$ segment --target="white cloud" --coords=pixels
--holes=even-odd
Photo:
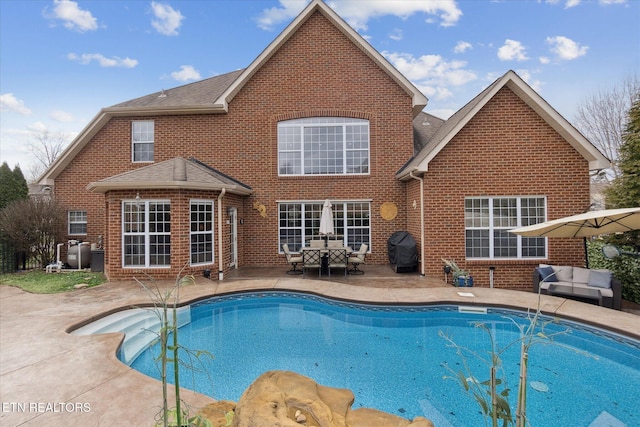
[[[518,41],[506,39],[505,44],[498,49],[497,55],[500,60],[505,61],[524,61],[529,59],[526,55],[526,50],[524,46]]]
[[[542,64],[547,64],[551,62],[550,58],[544,56],[540,56],[542,57],[539,57],[539,62]]]
[[[567,0],[565,4],[565,9],[568,9],[577,6],[581,3],[581,0]]]
[[[25,106],[23,101],[17,98],[11,93],[8,93],[0,95],[0,111],[9,111],[16,112],[22,115],[29,115],[32,113],[30,109]]]
[[[81,32],[97,30],[98,26],[97,19],[93,17],[90,11],[80,9],[77,2],[66,0],[54,0],[54,5],[53,12],[51,15],[52,18],[62,20],[65,28]]]
[[[173,72],[170,74],[173,79],[179,81],[186,81],[197,80],[201,78],[201,74],[190,65],[183,65],[180,67],[180,71]]]
[[[328,5],[333,9],[356,30],[366,30],[369,19],[376,17],[388,15],[394,15],[404,19],[416,13],[425,13],[430,16],[426,22],[432,22],[432,17],[437,17],[440,25],[446,27],[455,25],[462,15],[462,11],[458,7],[455,0],[381,0],[375,1],[343,0],[339,2],[328,1]],[[265,9],[257,20],[259,28],[270,30],[276,25],[297,16],[304,7],[306,3],[295,0],[280,0],[280,7]]]
[[[153,14],[156,19],[152,20],[152,26],[161,34],[169,36],[178,35],[178,30],[182,24],[184,17],[179,10],[176,10],[167,4],[163,4],[152,1],[151,5]]]
[[[49,115],[51,119],[52,119],[59,122],[70,122],[74,121],[74,116],[70,113],[60,110],[52,110]]]
[[[137,66],[138,62],[137,60],[129,58],[123,58],[117,57],[108,58],[101,54],[94,53],[90,54],[86,54],[78,55],[74,53],[69,53],[66,57],[70,60],[76,61],[82,64],[88,64],[95,60],[102,67],[110,67],[133,68]]]
[[[453,49],[454,53],[463,53],[468,50],[473,48],[472,47],[471,43],[464,41],[459,41]]]
[[[395,41],[399,41],[403,39],[403,31],[400,29],[394,29],[390,35],[389,33],[389,38]]]
[[[381,52],[397,69],[417,86],[426,95],[435,99],[443,99],[450,98],[453,94],[450,88],[464,85],[478,78],[472,71],[465,69],[467,63],[464,61],[447,61],[438,55],[426,55],[416,58],[409,54],[401,53]]]
[[[557,36],[553,37],[547,37],[546,42],[551,46],[550,49],[560,60],[573,60],[585,55],[589,47],[580,45],[574,41],[564,36]]]

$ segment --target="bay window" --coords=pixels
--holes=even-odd
[[[123,267],[170,267],[171,245],[171,233],[170,201],[139,200],[133,201],[124,201],[122,207]]]
[[[214,238],[213,229],[213,201],[204,201],[192,200],[190,204],[190,259],[191,265],[206,264],[212,263],[214,258],[213,255]]]

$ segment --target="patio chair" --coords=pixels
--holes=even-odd
[[[310,243],[309,247],[312,248],[325,248],[326,244],[324,240],[311,240]]]
[[[288,244],[283,244],[282,247],[288,263],[291,264],[291,269],[285,273],[291,275],[303,274],[302,270],[297,269],[297,264],[303,262],[303,258],[300,256],[293,256],[290,252]]]
[[[328,240],[327,244],[328,248],[345,248],[344,241],[340,239],[331,239],[333,240]]]
[[[347,251],[344,247],[342,248],[330,248],[328,252],[328,266],[329,276],[331,273],[331,268],[343,268],[345,277],[347,273],[348,261]]]
[[[308,269],[313,268],[317,268],[319,277],[321,275],[322,259],[321,249],[306,249],[302,251],[303,269],[303,275]]]
[[[353,268],[347,272],[350,274],[364,274],[364,272],[358,268],[360,264],[364,264],[366,255],[368,248],[368,244],[361,244],[359,251],[351,254],[348,258],[348,263],[352,263]]]

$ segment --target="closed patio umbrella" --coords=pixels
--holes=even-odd
[[[326,200],[324,203],[320,222],[319,233],[326,236],[334,234],[334,230],[332,205],[330,201]]]
[[[584,238],[585,253],[586,256],[586,238],[604,234],[640,230],[640,207],[628,208],[593,211],[514,229],[509,232],[527,237],[580,237]],[[586,259],[586,266],[588,269],[588,256]]]

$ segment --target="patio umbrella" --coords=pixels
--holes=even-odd
[[[326,236],[329,235],[333,235],[334,233],[333,216],[332,205],[328,199],[324,203],[320,222],[319,233]]]
[[[514,229],[509,232],[528,237],[538,237],[542,236],[551,237],[590,237],[604,234],[640,230],[640,207],[630,208],[616,209],[593,211]]]
[[[616,209],[593,211],[514,229],[509,232],[527,237],[580,237],[584,238],[585,255],[587,254],[586,238],[604,234],[640,230],[640,207],[630,208]],[[586,267],[588,268],[588,257],[586,257]]]

